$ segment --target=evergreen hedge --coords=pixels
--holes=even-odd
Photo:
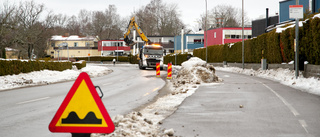
[[[117,58],[116,56],[111,57],[107,56],[109,57],[94,56],[92,57],[90,57],[90,61],[111,61],[115,58],[116,60]],[[128,62],[129,60],[130,59],[126,56],[118,56],[118,60],[120,62]],[[77,57],[76,60],[83,60],[88,61],[88,57]]]
[[[176,65],[181,65],[182,62],[186,61],[191,57],[193,56],[190,54],[185,54],[187,53],[183,54],[180,53],[176,55],[176,56],[175,58],[175,54],[169,54],[165,56],[164,57],[164,64],[167,64],[171,62],[174,66],[176,62]],[[178,60],[175,60],[176,59]]]
[[[26,61],[14,60],[10,61],[4,60],[0,60],[0,76],[17,74],[22,73],[28,73],[28,72],[44,70],[44,69],[62,71],[68,69],[72,69],[72,63],[70,62],[60,62],[42,61]]]
[[[295,57],[294,45],[295,33],[295,27],[284,30],[282,33],[276,33],[275,30],[261,35],[256,38],[245,41],[244,51],[245,63],[260,63],[262,58],[266,58],[268,63],[280,63],[293,61]],[[303,22],[303,27],[299,27],[299,57],[305,59],[311,64],[319,65],[320,63],[320,18],[308,19],[304,24]],[[224,61],[231,62],[242,62],[242,42],[236,42],[238,43],[220,45],[208,46],[208,62],[220,62]],[[193,55],[202,59],[205,60],[206,52],[206,48],[202,48],[193,50]]]

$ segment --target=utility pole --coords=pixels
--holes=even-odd
[[[205,37],[206,47],[206,63],[208,63],[208,60],[207,57],[208,59],[207,55],[208,57],[207,52],[207,47],[208,47],[207,43],[207,27],[206,29],[207,23],[207,0],[205,0],[206,4],[206,13],[205,26],[204,34],[206,35]]]

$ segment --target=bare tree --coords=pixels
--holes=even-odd
[[[36,3],[32,1],[28,2],[27,1],[23,3],[21,1],[17,12],[18,24],[18,28],[19,36],[18,34],[16,39],[19,43],[19,49],[24,53],[26,52],[28,57],[31,58],[33,53],[34,53],[34,47],[36,42],[40,39],[43,32],[43,30],[38,28],[42,25],[39,21],[40,14],[42,13],[44,9],[44,5],[40,4],[36,4]],[[40,46],[42,45],[38,45],[36,46]]]
[[[123,36],[123,31],[121,31],[121,27],[124,27],[120,24],[124,24],[124,22],[120,19],[118,13],[117,15],[117,10],[115,6],[113,5],[109,5],[108,9],[105,10],[105,15],[107,20],[106,23],[106,38],[115,39],[119,38]]]
[[[2,4],[0,8],[0,49],[1,51],[4,50],[5,47],[9,45],[12,45],[14,41],[13,33],[12,33],[15,29],[17,22],[14,17],[15,11],[16,11],[16,7],[12,5],[9,5],[7,2]],[[3,57],[2,52],[0,53],[0,57]]]
[[[179,33],[181,28],[184,26],[177,11],[177,5],[175,4],[167,4],[162,2],[162,0],[152,0],[150,3],[143,7],[141,7],[135,15],[137,17],[137,21],[142,29],[146,34],[147,35],[175,35]]]
[[[208,28],[230,27],[240,27],[241,25],[242,19],[241,21],[242,15],[242,10],[238,8],[233,7],[230,5],[219,5],[217,6],[216,6],[208,12],[207,27]],[[200,22],[203,29],[204,29],[205,19],[206,15],[204,14],[202,14],[200,18],[199,20],[198,18],[198,22]],[[245,13],[244,19],[245,17],[245,24],[248,24],[249,20]]]
[[[75,17],[74,15],[70,17],[67,22],[68,22],[66,28],[67,26],[67,29],[70,34],[77,35],[81,35],[80,30],[80,24],[76,16]]]
[[[93,15],[91,11],[88,11],[84,9],[80,10],[80,11],[78,15],[78,19],[80,23],[81,21],[80,25],[81,31],[84,35],[95,35],[93,31],[92,20],[92,15]]]

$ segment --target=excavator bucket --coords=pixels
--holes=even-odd
[[[137,43],[128,38],[125,38],[124,40],[127,46],[132,46],[136,44]]]

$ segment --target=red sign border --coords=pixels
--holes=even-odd
[[[79,133],[111,133],[113,132],[115,128],[113,123],[106,109],[97,92],[89,76],[86,72],[82,72],[78,77],[68,93],[65,98],[49,125],[49,130],[52,132],[60,132]],[[68,127],[70,126],[63,127],[61,126],[57,127],[56,125],[59,119],[65,110],[78,88],[82,81],[84,79],[86,83],[92,95],[92,96],[96,103],[105,121],[108,126],[109,127]]]
[[[289,5],[289,8],[303,8],[303,5]]]

